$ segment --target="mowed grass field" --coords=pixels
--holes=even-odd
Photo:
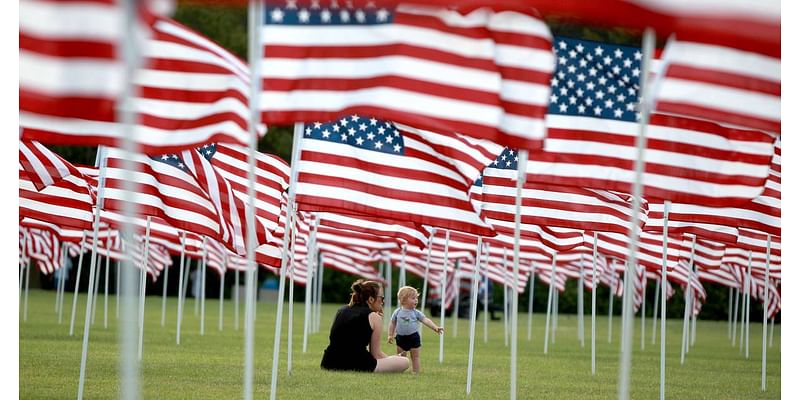
[[[180,345],[176,345],[177,298],[168,298],[166,326],[161,326],[161,297],[149,296],[146,302],[144,343],[141,377],[143,396],[149,399],[233,399],[242,397],[243,357],[243,317],[238,331],[234,329],[234,303],[226,299],[223,332],[218,330],[219,302],[210,298],[206,303],[205,336],[200,336],[200,318],[194,314],[194,299],[187,299]],[[439,364],[439,338],[430,330],[423,331],[422,374],[384,375],[325,371],[318,368],[322,353],[328,342],[328,330],[338,304],[323,304],[320,331],[309,336],[307,353],[302,353],[303,304],[296,304],[294,315],[293,372],[287,375],[286,324],[288,305],[285,311],[277,398],[284,399],[443,399],[466,398],[465,390],[469,340],[469,320],[459,320],[456,338],[451,318],[445,323],[444,362]],[[582,348],[577,338],[577,315],[560,314],[555,343],[543,354],[545,314],[534,314],[532,340],[527,339],[527,313],[519,314],[518,371],[518,399],[609,399],[617,397],[620,319],[615,315],[612,342],[608,343],[608,318],[597,316],[597,375],[591,375],[590,316],[586,318],[586,345]],[[680,365],[680,335],[683,320],[668,320],[667,329],[666,389],[668,398],[693,399],[776,399],[780,397],[780,326],[775,327],[774,347],[768,349],[767,392],[760,392],[761,348],[761,323],[753,323],[750,330],[750,360],[745,358],[727,337],[727,322],[698,321],[696,345],[690,349],[684,365]],[[79,297],[74,336],[69,337],[69,320],[72,294],[65,295],[64,322],[60,326],[55,311],[55,291],[30,290],[28,322],[19,321],[19,395],[25,399],[75,398],[77,391],[86,297]],[[114,297],[109,297],[109,329],[103,329],[103,300],[101,295],[91,335],[84,398],[118,398],[118,351]],[[484,344],[482,316],[476,329],[475,364],[471,399],[508,399],[510,378],[510,347],[505,347],[502,320],[489,322],[489,342]],[[659,393],[659,339],[652,345],[652,315],[650,310],[645,332],[645,351],[640,350],[640,318],[635,320],[631,399],[656,399]],[[274,303],[261,303],[257,307],[255,350],[255,399],[269,396],[276,308]],[[395,346],[383,345],[388,354]]]

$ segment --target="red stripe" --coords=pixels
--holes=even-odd
[[[700,68],[674,63],[670,63],[666,74],[667,78],[674,78],[701,82],[771,95],[781,97],[781,82],[759,78],[751,75],[743,75],[720,70],[716,70],[709,67]]]
[[[139,96],[145,99],[153,99],[175,101],[200,104],[205,103],[213,103],[225,99],[235,99],[246,106],[248,103],[248,97],[240,91],[235,89],[229,89],[222,91],[208,91],[190,90],[145,86],[141,86]]]
[[[779,120],[768,119],[750,115],[739,114],[693,104],[689,104],[660,100],[655,107],[659,111],[708,119],[725,123],[743,126],[753,129],[758,129],[770,132],[781,133],[781,124]]]
[[[399,76],[387,75],[382,75],[370,78],[341,79],[337,78],[274,79],[267,77],[262,80],[263,90],[267,92],[316,91],[345,92],[362,90],[374,88],[392,88],[467,102],[499,106],[501,97],[496,93],[483,91],[439,83],[433,80],[422,80]]]
[[[34,113],[52,117],[73,118],[84,119],[93,121],[112,122],[115,120],[115,100],[106,98],[97,97],[55,96],[50,94],[38,93],[33,91],[20,88],[19,93],[19,105],[20,111]]]
[[[247,120],[234,112],[222,112],[194,119],[176,119],[163,117],[144,113],[139,115],[139,122],[141,125],[164,130],[182,130],[201,129],[214,124],[218,124],[228,122],[232,122],[237,125],[245,132],[248,128]],[[229,130],[228,135],[234,135]],[[226,128],[216,128],[220,130]]]
[[[313,60],[308,62],[324,63],[327,58],[337,61],[344,59],[353,60],[379,60],[386,57],[404,57],[437,63],[454,68],[468,68],[490,72],[497,72],[497,67],[492,60],[473,57],[466,57],[445,51],[399,43],[385,45],[367,46],[301,46],[269,45],[264,46],[265,62],[278,59]]]
[[[54,57],[63,58],[75,58],[96,59],[111,60],[115,59],[115,42],[91,41],[93,40],[57,39],[52,37],[42,38],[19,31],[19,46],[20,50],[26,50],[31,52]]]

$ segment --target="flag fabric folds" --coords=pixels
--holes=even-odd
[[[116,40],[122,33],[122,14],[113,2],[51,2],[29,0],[22,2],[21,25],[20,123],[23,127],[22,138],[55,144],[120,146],[124,126],[116,122],[117,96],[122,93],[123,65],[119,55]],[[159,18],[148,22],[151,33],[140,45],[143,60],[133,75],[134,94],[130,105],[137,116],[132,137],[145,154],[161,154],[199,146],[208,142],[248,143],[249,68],[233,54],[201,35],[169,19]],[[70,50],[59,47],[48,50],[55,52],[51,57],[60,57],[58,66],[28,65],[33,62],[49,64],[49,60],[34,52],[47,50],[49,44],[42,44],[46,39],[74,49]],[[60,38],[44,37],[27,40],[28,26],[35,26],[29,34],[51,30],[38,25],[62,26],[67,32],[52,33]]]
[[[290,1],[271,1],[266,4],[262,37],[264,47],[262,108],[264,121],[275,123],[309,122],[334,119],[343,114],[362,113],[442,133],[457,132],[520,148],[539,149],[545,133],[543,119],[547,107],[548,83],[554,66],[549,28],[530,8],[495,12],[489,7],[459,8],[404,4],[386,8],[367,3],[364,7],[341,6],[335,1],[316,2],[309,7]]]
[[[500,146],[486,142],[481,152],[477,152],[472,142],[462,138],[442,135],[411,128],[404,130],[391,123],[354,114],[329,123],[314,123],[306,126],[301,144],[296,197],[299,209],[310,211],[328,211],[346,214],[356,213],[492,236],[492,228],[480,218],[470,201],[468,191],[480,171],[474,168],[467,168],[462,160],[476,159],[488,163],[501,151]],[[449,154],[433,149],[441,143],[448,143]],[[463,176],[467,171],[471,171],[472,176]]]
[[[636,159],[636,137],[639,129],[640,67],[642,54],[639,48],[557,37],[554,48],[558,60],[557,69],[551,83],[553,87],[547,119],[548,135],[542,152],[531,152],[527,166],[528,181],[630,192],[634,179],[634,163]],[[650,199],[668,199],[679,202],[712,206],[721,206],[744,202],[761,194],[768,172],[774,138],[762,132],[728,128],[711,122],[669,115],[653,114],[647,127],[647,146],[645,151],[642,181],[643,197]]]

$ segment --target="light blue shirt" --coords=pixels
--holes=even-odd
[[[425,319],[425,315],[416,309],[406,309],[401,307],[395,310],[391,317],[392,322],[394,322],[396,327],[396,335],[400,335],[403,336],[412,334],[419,331],[419,323]]]

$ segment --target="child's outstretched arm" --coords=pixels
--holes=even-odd
[[[422,322],[425,325],[440,335],[444,333],[444,328],[442,327],[438,327],[431,319],[426,317]]]
[[[394,318],[392,321],[391,319],[388,329],[388,338],[387,343],[392,344],[393,344],[395,334],[396,324]]]

